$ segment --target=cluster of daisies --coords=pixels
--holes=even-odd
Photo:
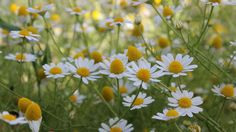
[[[23,97],[18,99],[18,104],[19,112],[9,111],[11,112],[5,111],[4,111],[0,113],[0,119],[11,125],[25,124],[29,124],[29,126],[32,131],[33,132],[37,132],[39,131],[42,119],[42,114],[40,106],[36,103],[27,98],[26,98]]]

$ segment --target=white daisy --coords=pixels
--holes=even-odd
[[[173,97],[172,98],[168,98],[169,104],[167,105],[174,107],[179,111],[180,111],[181,115],[182,116],[186,116],[186,115],[190,117],[192,117],[194,112],[194,114],[196,114],[203,111],[203,109],[199,107],[197,107],[203,103],[203,101],[201,97],[193,97],[193,92],[189,92],[185,90],[183,92],[179,91],[173,92],[171,93]]]
[[[222,84],[218,86],[214,86],[214,88],[212,90],[216,95],[221,96],[228,98],[231,98],[236,96],[236,88],[234,88],[233,84]]]
[[[52,63],[51,64],[47,64],[43,65],[44,71],[48,79],[49,78],[53,78],[57,79],[55,78],[60,78],[64,77],[66,77],[64,76],[69,74],[69,70],[67,65],[63,63],[56,64]]]
[[[25,113],[25,117],[28,122],[29,126],[32,131],[33,132],[39,132],[42,120],[42,114],[41,109],[39,105],[33,102],[34,103],[32,103],[28,106],[26,111]]]
[[[66,8],[66,11],[70,13],[72,15],[82,15],[86,13],[87,12],[79,7],[74,7],[76,8]]]
[[[224,5],[236,5],[236,2],[232,0],[201,0],[203,3],[208,4],[212,4],[212,6],[217,6],[221,4]]]
[[[28,8],[28,10],[27,8],[28,12],[32,13],[36,13],[41,14],[41,12],[44,16],[45,13],[53,8],[53,4],[46,4],[48,5],[44,5],[42,6],[40,5],[33,8]]]
[[[10,124],[11,125],[23,124],[27,123],[27,122],[24,117],[19,117],[16,115],[8,113],[10,112],[4,111],[1,113],[0,114],[0,119]]]
[[[177,118],[182,114],[176,109],[165,109],[164,108],[163,113],[158,113],[152,117],[154,119],[161,120],[165,121]]]
[[[128,81],[119,80],[119,91],[122,96],[126,96],[131,93],[137,88],[132,86],[134,85],[130,82]],[[116,91],[117,93],[117,88]]]
[[[131,109],[129,110],[139,109],[143,107],[147,107],[147,105],[151,104],[154,100],[151,96],[147,96],[147,94],[145,93],[139,93],[136,99],[135,100],[136,95],[132,95],[131,97],[129,96],[124,97],[124,100],[123,105],[127,107],[130,107],[132,105]]]
[[[34,41],[39,41],[39,39],[37,39],[41,36],[37,34],[34,34],[28,30],[27,29],[23,29],[19,31],[12,31],[10,32],[10,36],[13,38],[24,38],[28,40],[29,41],[36,42]]]
[[[7,55],[6,54],[5,59],[12,60],[20,62],[32,62],[36,60],[36,56],[32,54],[26,53],[21,53],[11,54],[11,53]]]
[[[133,81],[135,86],[139,86],[142,85],[142,88],[147,89],[147,85],[151,82],[159,82],[160,80],[156,79],[164,75],[162,71],[157,71],[157,67],[155,64],[152,68],[151,65],[152,64],[148,63],[145,59],[142,59],[138,60],[137,64],[131,61],[131,67],[127,67],[128,72],[127,73],[128,79],[132,81]]]
[[[101,124],[101,128],[98,129],[99,132],[132,132],[134,129],[132,124],[128,124],[127,120],[121,119],[120,119],[116,117],[117,118],[113,118],[109,119],[109,123],[107,124],[103,123]]]
[[[175,82],[171,82],[171,86],[168,88],[173,92],[175,92],[183,89],[187,86],[183,84],[182,85],[181,83],[179,87]]]
[[[120,25],[118,26],[122,25],[127,24],[132,24],[132,22],[125,19],[126,18],[120,17],[115,17],[117,18],[113,18],[113,20],[110,25],[111,26],[116,25]]]
[[[99,65],[94,63],[94,60],[90,60],[86,58],[84,59],[80,57],[80,58],[75,60],[75,66],[72,65],[68,63],[68,65],[70,69],[70,71],[74,74],[73,76],[77,78],[81,78],[84,83],[87,84],[89,80],[94,81],[98,78],[99,78],[98,74],[100,73],[97,71],[96,70],[98,69]]]
[[[187,72],[193,71],[193,69],[197,68],[197,65],[190,65],[190,64],[193,60],[193,58],[188,55],[183,56],[182,54],[176,54],[178,55],[174,58],[172,54],[168,54],[166,55],[162,55],[161,58],[162,61],[157,61],[158,67],[159,68],[164,71],[165,74],[169,75],[173,75],[173,77],[176,77],[188,75],[185,73]]]
[[[74,94],[71,96],[70,95],[70,100],[74,103],[81,104],[84,100],[86,97],[85,95],[80,94],[80,93],[77,89]]]
[[[125,76],[126,74],[126,68],[128,64],[128,59],[125,55],[121,54],[116,55],[112,56],[109,60],[107,59],[102,62],[104,63],[100,63],[100,64],[102,68],[103,69],[99,72],[106,75],[109,75],[109,77],[114,78],[119,78],[119,79]]]

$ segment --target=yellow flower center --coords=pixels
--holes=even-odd
[[[49,72],[52,74],[56,75],[57,74],[61,74],[62,73],[62,69],[61,68],[56,66],[56,67],[51,68]]]
[[[128,5],[127,0],[120,0],[120,6],[122,7],[126,7]]]
[[[111,101],[112,100],[114,96],[113,89],[111,87],[105,86],[102,91],[103,98],[107,101]]]
[[[144,27],[142,23],[138,25],[134,25],[134,27],[132,31],[132,35],[136,37],[141,36],[144,30]]]
[[[148,82],[150,80],[151,76],[150,70],[148,69],[140,69],[136,74],[137,78],[143,81],[144,82]]]
[[[222,94],[226,97],[233,97],[234,95],[234,89],[233,85],[227,85],[223,87],[220,92],[222,93],[220,94]]]
[[[142,98],[136,98],[133,104],[133,105],[138,106],[136,105],[140,105],[144,103],[144,99]]]
[[[95,51],[91,53],[91,58],[96,62],[94,63],[102,62],[103,58],[102,59],[102,54],[96,51]]]
[[[158,43],[161,48],[165,48],[169,46],[170,44],[170,43],[169,39],[164,37],[160,37],[158,41]]]
[[[122,129],[119,127],[112,127],[110,130],[110,132],[122,132]]]
[[[169,88],[172,92],[176,92],[177,88],[175,87],[171,87]]]
[[[209,0],[209,2],[217,3],[221,3],[221,0]]]
[[[78,72],[76,73],[82,77],[86,77],[90,75],[90,70],[88,68],[84,67],[79,67],[81,68],[78,68],[76,72]]]
[[[218,49],[222,48],[223,42],[223,41],[220,35],[218,35],[214,37],[212,41],[212,44],[214,48]]]
[[[130,46],[129,45],[127,54],[129,61],[136,61],[142,57],[142,52],[137,48],[133,46]]]
[[[30,27],[27,27],[27,30],[32,33],[34,34],[38,34],[38,29],[32,26],[28,26]]]
[[[124,72],[125,71],[125,67],[123,63],[120,59],[115,59],[111,62],[110,67],[110,72],[116,74],[120,74]]]
[[[39,68],[41,69],[38,69],[37,74],[40,79],[44,79],[46,76],[43,68]]]
[[[70,95],[70,99],[72,102],[76,102],[77,100],[77,96],[73,95],[71,97]]]
[[[17,11],[19,7],[19,6],[13,3],[12,3],[9,8],[11,12],[16,13],[17,13]]]
[[[51,20],[54,21],[60,21],[60,16],[57,14],[52,14],[50,17]]]
[[[180,73],[183,69],[183,65],[178,61],[172,61],[169,65],[169,67],[168,68],[170,72],[175,73]]]
[[[79,13],[82,11],[81,8],[77,7],[73,9],[74,12]]]
[[[42,116],[41,109],[39,105],[35,103],[31,103],[33,104],[29,105],[25,113],[25,115],[26,119],[31,121],[35,121],[39,120]]]
[[[165,17],[172,16],[174,13],[172,9],[170,7],[166,6],[165,6],[163,10],[163,16]]]
[[[161,4],[161,0],[155,0],[153,1],[156,6],[159,6]]]
[[[20,54],[16,54],[15,59],[18,61],[23,61],[27,58],[26,57],[24,54],[18,53]]]
[[[28,9],[24,6],[21,6],[18,10],[18,15],[21,16],[26,16],[30,13],[26,10]]]
[[[114,19],[114,23],[115,22],[123,23],[124,21],[124,19],[120,17],[118,17]]]
[[[179,114],[175,109],[171,109],[167,111],[169,112],[166,113],[166,116],[171,117],[175,117],[179,115]]]
[[[192,100],[191,99],[187,97],[184,97],[178,100],[179,107],[180,106],[182,108],[188,108],[192,106]]]
[[[76,59],[81,58],[79,57],[84,58],[84,54],[81,52],[77,52],[79,53],[75,54],[73,58]]]
[[[30,34],[30,33],[27,29],[23,29],[18,33],[21,35],[25,37],[25,36],[29,36]]]
[[[122,94],[123,94],[127,93],[128,89],[124,86],[120,86],[119,88],[119,92]]]
[[[32,101],[26,98],[23,97],[19,99],[18,102],[18,107],[22,113],[26,113],[25,112],[28,107],[32,102]]]
[[[3,115],[2,118],[8,121],[11,121],[16,120],[16,116],[9,114],[5,114],[7,115]]]

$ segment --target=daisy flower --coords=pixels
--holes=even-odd
[[[168,98],[169,103],[168,105],[176,108],[176,110],[178,110],[181,114],[181,116],[186,116],[186,115],[190,117],[192,117],[194,112],[194,114],[196,114],[203,111],[203,109],[199,107],[197,107],[203,103],[203,101],[201,97],[193,97],[193,92],[189,92],[185,90],[183,92],[179,91],[173,92],[170,94],[174,97]]]
[[[124,51],[124,55],[125,53],[126,55],[127,56],[129,61],[137,61],[143,57],[143,55],[145,48],[141,47],[132,46],[128,46],[128,49]]]
[[[41,36],[40,35],[32,33],[32,32],[27,29],[23,29],[19,31],[12,31],[10,32],[10,36],[13,38],[24,38],[28,40],[29,41],[36,42],[34,41],[39,41],[39,39],[37,39]]]
[[[73,8],[67,8],[66,11],[70,13],[72,15],[82,15],[86,13],[86,11],[81,9],[80,7],[77,7]]]
[[[28,12],[32,13],[36,13],[44,15],[45,13],[53,8],[53,4],[49,4],[45,5],[41,6],[43,5],[39,5],[33,8],[28,8],[28,10],[27,8]]]
[[[152,117],[154,119],[166,121],[177,118],[182,114],[176,109],[165,109],[164,108],[163,113],[158,113]]]
[[[119,79],[119,84],[120,88],[119,86],[119,91],[122,96],[125,96],[133,92],[136,88],[137,87],[133,87],[132,83],[128,81],[124,82],[126,81],[120,80]]]
[[[232,2],[231,0],[201,0],[203,3],[208,4],[212,4],[212,6],[217,6],[221,4],[224,5],[236,5],[236,2]]]
[[[86,97],[85,95],[80,94],[80,93],[77,89],[74,94],[68,98],[74,103],[81,104],[82,104],[82,103]]]
[[[101,128],[98,129],[99,132],[132,132],[134,129],[132,124],[128,124],[127,120],[123,119],[120,119],[116,117],[114,118],[109,119],[109,123],[107,124],[103,123],[101,124]]]
[[[39,132],[40,127],[42,119],[42,114],[41,109],[39,105],[33,102],[27,107],[25,114],[25,117],[28,122],[29,126],[32,131],[33,132]]]
[[[128,79],[134,82],[133,85],[138,86],[142,85],[142,88],[147,89],[147,85],[151,82],[159,82],[160,80],[156,79],[164,75],[162,71],[157,71],[157,67],[156,65],[151,67],[151,64],[149,63],[144,59],[139,59],[141,60],[138,60],[137,64],[133,62],[131,63],[131,67],[127,67],[127,75]]]
[[[47,64],[43,65],[44,71],[48,79],[49,78],[53,78],[57,79],[55,78],[59,78],[66,77],[64,76],[69,74],[69,70],[67,65],[62,63],[57,64],[51,63],[52,64]]]
[[[126,68],[128,64],[128,59],[125,55],[121,54],[116,55],[112,56],[109,60],[104,60],[102,64],[101,62],[100,65],[103,69],[99,72],[106,75],[109,75],[109,77],[114,78],[119,78],[119,79],[125,76],[126,74]]]
[[[228,98],[231,98],[236,96],[236,88],[234,88],[233,84],[222,84],[218,86],[214,86],[214,88],[212,90],[216,95],[221,96]]]
[[[135,100],[136,95],[132,95],[131,97],[129,96],[124,97],[124,100],[123,105],[127,107],[130,107],[132,105],[131,109],[129,110],[139,109],[143,107],[147,107],[147,105],[152,104],[150,103],[154,102],[154,100],[151,96],[147,96],[147,94],[145,93],[139,93],[136,99]]]
[[[81,78],[84,83],[87,84],[89,80],[94,81],[98,78],[99,78],[98,74],[100,73],[95,70],[97,70],[99,66],[98,64],[94,64],[94,60],[90,60],[86,58],[84,59],[80,57],[80,58],[75,60],[75,66],[74,66],[70,64],[68,64],[70,71],[74,74],[73,76],[77,78]]]
[[[11,53],[7,55],[6,54],[5,59],[12,60],[20,62],[32,62],[36,60],[36,56],[32,54],[26,53],[21,53],[11,54]]]
[[[128,4],[129,2],[130,4],[129,5],[133,6],[137,6],[144,3],[148,1],[149,0],[129,0]]]
[[[181,90],[185,88],[187,86],[183,84],[179,84],[181,85],[179,87],[176,83],[172,82],[171,81],[171,86],[168,88],[173,92],[175,92],[180,90],[181,88]]]
[[[178,55],[174,58],[172,54],[168,54],[166,55],[162,55],[161,58],[162,61],[157,61],[158,67],[159,68],[166,74],[169,75],[173,75],[173,77],[176,77],[188,75],[185,73],[188,72],[193,71],[193,69],[197,68],[197,65],[190,65],[190,64],[193,60],[193,58],[188,55],[183,56],[182,54],[176,54]]]
[[[18,113],[15,115],[16,114],[12,114],[6,111],[2,111],[4,112],[0,113],[0,119],[6,122],[11,125],[23,124],[27,123],[27,122],[24,117],[20,117],[17,115]]]
[[[110,25],[111,26],[116,25],[120,26],[126,24],[133,24],[131,22],[122,17],[115,17],[117,18],[113,18],[113,20]]]

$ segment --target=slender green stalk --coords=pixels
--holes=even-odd
[[[218,114],[216,121],[219,122],[219,120],[221,116],[225,106],[226,102],[227,99],[225,97],[224,100],[222,104],[221,108]]]
[[[117,37],[116,45],[115,46],[118,53],[119,50],[119,46],[120,32],[120,27],[122,27],[118,24]]]
[[[180,128],[176,122],[175,123],[174,122],[175,126],[179,132],[182,132],[181,128]]]

